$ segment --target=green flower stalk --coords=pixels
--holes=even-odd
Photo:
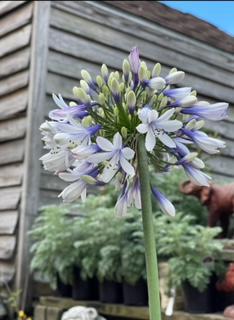
[[[188,149],[190,145],[211,154],[216,153],[226,145],[221,141],[207,136],[201,129],[206,119],[216,121],[223,119],[227,116],[228,104],[223,102],[210,105],[206,102],[197,100],[195,92],[189,87],[176,88],[173,86],[184,79],[185,73],[173,68],[166,77],[161,77],[161,66],[158,62],[151,72],[145,62],[140,60],[138,48],[133,48],[128,58],[123,60],[122,73],[109,71],[106,65],[102,65],[100,74],[95,79],[85,70],[81,71],[82,79],[79,87],[73,88],[74,98],[69,104],[63,100],[61,95],[53,95],[54,101],[58,107],[49,113],[50,120],[43,123],[40,128],[42,132],[45,148],[50,151],[41,158],[45,169],[54,172],[63,180],[69,183],[59,196],[63,198],[63,202],[71,202],[80,198],[85,200],[89,185],[98,186],[114,181],[120,192],[116,205],[116,211],[118,215],[125,215],[129,207],[134,206],[138,209],[142,209],[144,229],[149,298],[150,320],[160,320],[160,309],[158,275],[156,257],[156,251],[152,227],[151,192],[162,211],[171,216],[175,216],[175,209],[173,205],[156,187],[151,185],[147,166],[151,165],[159,171],[167,171],[176,166],[183,168],[190,179],[200,185],[209,185],[209,177],[202,170],[205,166],[202,160],[198,158],[198,153]]]

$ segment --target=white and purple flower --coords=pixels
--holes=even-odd
[[[160,116],[158,112],[147,107],[144,107],[139,113],[139,118],[142,123],[137,126],[137,131],[142,134],[146,134],[145,145],[146,149],[151,152],[155,148],[156,142],[156,137],[165,145],[170,148],[174,148],[176,147],[175,143],[171,137],[167,133],[171,132],[175,132],[179,130],[182,126],[181,122],[177,120],[170,120],[175,111],[174,109],[169,110],[164,113]]]
[[[69,103],[65,102],[61,95],[52,95],[57,108],[49,113],[50,121],[44,122],[40,128],[46,148],[50,151],[41,158],[45,169],[56,173],[63,180],[70,183],[59,196],[66,202],[72,202],[79,198],[85,199],[87,188],[90,184],[98,185],[108,183],[115,178],[122,190],[116,205],[118,215],[124,215],[131,205],[141,210],[140,182],[137,150],[140,136],[145,134],[145,146],[150,164],[154,164],[162,171],[166,171],[173,167],[182,167],[190,179],[200,185],[208,186],[210,177],[203,172],[205,165],[196,152],[189,151],[191,146],[211,154],[219,152],[226,144],[222,141],[209,136],[201,130],[206,120],[218,121],[226,118],[228,104],[223,102],[211,104],[203,101],[198,101],[196,95],[189,86],[180,88],[175,86],[184,79],[185,73],[174,68],[164,77],[160,76],[161,72],[161,65],[157,62],[153,69],[149,70],[146,63],[140,60],[138,48],[133,48],[128,58],[123,61],[121,74],[117,71],[110,72],[105,64],[102,65],[100,74],[95,79],[84,69],[81,73],[83,78],[80,82],[80,87],[74,87],[73,92],[75,97],[74,101]],[[153,187],[152,192],[163,212],[172,216],[175,214],[175,208],[171,203],[157,188]]]
[[[131,177],[135,176],[135,171],[134,167],[130,164],[129,160],[133,159],[135,152],[131,148],[123,146],[122,137],[118,131],[113,138],[113,144],[105,138],[101,137],[97,137],[96,142],[101,151],[88,157],[88,161],[97,164],[101,162],[105,162],[103,171],[99,178],[101,182],[108,183],[121,168],[125,173],[127,175]]]

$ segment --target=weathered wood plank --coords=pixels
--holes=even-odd
[[[155,45],[150,42],[141,39],[137,37],[137,34],[133,35],[123,34],[123,33],[106,26],[101,25],[86,19],[58,10],[54,9],[51,15],[51,23],[54,27],[79,36],[84,37],[102,44],[110,46],[116,49],[125,51],[126,55],[127,55],[130,49],[135,46],[139,47],[143,59],[155,59],[157,56],[157,61],[163,64],[182,69],[185,71],[195,75],[209,79],[228,86],[233,87],[234,83],[233,75],[231,71],[226,71],[210,65],[197,59],[197,57],[192,58],[182,53],[175,52],[174,50],[169,50],[161,46]]]
[[[223,184],[233,183],[234,181],[234,177],[223,176],[222,174],[213,173],[213,171],[210,175],[212,178],[212,183]]]
[[[23,174],[23,170],[24,168],[22,163],[18,164],[16,164],[10,165],[0,166],[0,187],[16,186],[21,185],[22,181]]]
[[[66,77],[55,75],[57,74],[48,73],[47,78],[47,87],[46,89],[47,93],[51,94],[54,93],[61,93],[64,97],[72,99],[73,98],[74,98],[72,91],[73,87],[79,84],[77,80]],[[54,106],[54,105],[53,101],[51,105]]]
[[[43,119],[43,108],[45,99],[46,91],[47,58],[48,50],[48,35],[51,1],[35,1],[34,4],[31,48],[30,79],[34,80],[29,82],[29,94],[27,118],[27,130],[26,143],[24,181],[22,193],[18,243],[17,268],[16,287],[24,290],[22,297],[22,304],[27,308],[32,302],[32,291],[30,271],[30,259],[28,253],[31,241],[27,234],[32,224],[34,219],[38,212],[40,173],[38,169],[38,163],[42,146],[41,138],[39,134],[38,129]],[[29,285],[25,287],[25,282]]]
[[[29,44],[31,33],[31,25],[28,25],[26,26],[11,34],[10,34],[0,41],[0,57],[2,57],[10,53],[26,46]]]
[[[15,249],[16,243],[16,237],[14,236],[0,236],[0,259],[7,260],[11,258],[12,258]]]
[[[0,212],[0,234],[3,235],[10,235],[14,234],[18,220],[18,211],[3,211],[5,212]]]
[[[2,120],[10,118],[16,115],[21,112],[22,112],[26,110],[28,98],[27,89],[23,89],[3,97],[0,97],[0,120]]]
[[[92,63],[93,62],[89,61],[78,58],[63,54],[64,53],[57,52],[50,50],[48,58],[48,70],[68,77],[72,78],[79,80],[81,76],[80,72],[83,69],[89,70],[90,74],[94,76],[100,73],[100,65]]]
[[[15,274],[15,267],[13,263],[6,262],[2,261],[0,261],[0,282],[3,283],[3,282],[7,283],[11,281],[12,281],[13,278]]]
[[[2,96],[15,91],[22,88],[26,87],[27,83],[28,85],[29,75],[27,71],[23,71],[23,72],[18,73],[9,77],[5,78],[0,81],[0,96]]]
[[[4,77],[8,76],[14,73],[24,70],[28,67],[29,63],[30,54],[30,50],[29,48],[25,48],[1,59],[0,62],[1,66],[0,71],[0,79]]]
[[[24,137],[26,132],[26,118],[24,117],[19,117],[21,118],[11,119],[13,120],[1,121],[0,124],[0,142],[12,140]]]
[[[122,65],[122,61],[126,54],[119,50],[102,45],[98,43],[53,29],[50,29],[49,38],[49,43],[51,48],[55,50],[63,53],[69,55],[79,58],[85,59],[95,63],[102,64],[104,60],[107,65],[113,68],[118,68]],[[191,74],[187,74],[186,79],[182,84],[191,85],[195,89],[201,94],[203,95],[212,97],[216,99],[223,99],[229,102],[233,102],[234,98],[232,89],[220,84],[205,79],[201,79]],[[153,61],[146,60],[151,68],[153,65]],[[169,68],[164,67],[164,72],[168,72]]]
[[[234,142],[233,140],[225,139],[227,140],[222,139],[225,141],[226,145],[227,146],[223,149],[221,149],[220,154],[223,155],[233,158],[234,158]],[[233,167],[233,171],[234,173],[234,169]]]
[[[103,25],[120,31],[124,34],[129,34],[151,42],[157,45],[161,45],[169,50],[176,51],[179,53],[183,53],[189,56],[197,58],[198,56],[200,61],[201,60],[230,71],[230,62],[232,62],[232,68],[234,68],[232,55],[221,50],[212,47],[194,39],[185,36],[162,27],[156,24],[120,11],[118,10],[108,8],[102,3],[83,1],[82,3],[78,1],[53,1],[51,6],[53,6],[76,15],[83,17],[89,21],[95,21]]]
[[[64,189],[67,185],[65,181],[61,180],[58,176],[50,174],[44,171],[41,175],[40,184],[41,189],[46,190],[52,190],[57,192],[57,194]]]
[[[19,203],[20,199],[20,188],[16,187],[13,187],[9,188],[1,188],[0,191],[0,210],[15,210],[17,207]]]
[[[234,124],[230,122],[224,121],[206,121],[206,125],[205,126],[206,128],[216,132],[222,137],[234,140],[234,132],[233,128]]]
[[[12,10],[17,7],[22,5],[22,4],[26,2],[24,1],[2,1],[0,4],[0,15],[2,15]]]
[[[19,140],[11,142],[4,143],[0,145],[0,165],[13,163],[15,162],[19,162],[23,161],[24,155],[24,138],[23,140]]]
[[[32,16],[32,12],[33,4],[32,2],[16,10],[1,18],[0,23],[0,37],[1,37],[6,34],[23,26],[30,22]]]
[[[215,156],[215,155],[206,160],[206,162],[209,170],[210,168],[212,172],[227,176],[234,177],[234,172],[233,159],[231,158],[226,157],[222,156]]]

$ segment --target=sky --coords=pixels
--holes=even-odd
[[[230,34],[230,35],[234,36],[234,1],[160,1],[169,6],[185,13],[190,13],[199,18],[207,21],[214,25],[223,31]]]

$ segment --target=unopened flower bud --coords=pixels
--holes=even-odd
[[[160,103],[160,107],[165,107],[167,105],[168,99],[166,96],[164,96],[161,101]]]
[[[166,83],[164,79],[161,77],[157,77],[153,78],[148,81],[147,80],[147,85],[150,89],[155,90],[160,90],[164,88],[162,87],[164,87]]]
[[[110,88],[113,94],[114,95],[118,95],[120,91],[120,89],[118,81],[114,78],[112,78],[112,80],[110,84]]]
[[[185,127],[188,129],[190,129],[190,130],[195,128],[196,126],[196,121],[197,120],[193,119],[187,123]]]
[[[201,159],[196,157],[196,159],[195,157],[192,161],[193,166],[198,169],[204,169],[205,168],[205,164],[204,163]]]
[[[127,95],[127,104],[129,108],[135,108],[136,102],[136,98],[135,94],[131,89]]]
[[[196,104],[197,98],[195,96],[191,95],[187,96],[180,100],[178,105],[182,107],[188,107],[194,104],[195,102]]]
[[[85,80],[80,80],[80,85],[82,89],[84,89],[85,92],[88,93],[90,89],[89,86]]]
[[[191,152],[187,154],[184,158],[184,159],[186,162],[190,162],[196,158],[198,154],[197,152]]]
[[[93,185],[97,183],[97,181],[92,177],[88,175],[83,175],[82,174],[81,179],[88,184]]]
[[[98,97],[98,100],[101,105],[104,105],[105,103],[105,95],[102,93],[100,93]]]
[[[105,115],[104,112],[102,108],[98,108],[98,114],[102,117],[106,116]]]
[[[160,63],[156,63],[154,67],[153,68],[152,73],[152,77],[156,77],[160,75],[161,71],[161,64]]]
[[[120,83],[119,90],[120,88],[120,92],[123,92],[125,87],[125,84],[124,83]]]
[[[77,106],[77,103],[73,101],[71,101],[70,103],[69,101],[69,106],[72,107]]]
[[[170,69],[169,74],[171,74],[177,72],[177,68],[173,67],[174,68]]]
[[[81,69],[81,75],[86,82],[88,83],[92,83],[92,78],[88,71],[83,69],[82,71]]]
[[[182,71],[176,71],[178,72],[173,72],[168,74],[165,79],[167,84],[175,84],[182,81],[184,79],[185,73]]]
[[[121,129],[121,133],[123,137],[123,138],[127,138],[128,131],[126,127],[122,127]]]
[[[124,59],[123,62],[122,67],[123,73],[126,77],[130,72],[130,65],[127,59]]]
[[[118,71],[116,71],[114,72],[114,76],[118,81],[120,78],[120,76]]]
[[[204,120],[200,120],[196,122],[195,128],[196,130],[200,130],[205,124],[205,121]]]
[[[102,93],[106,96],[110,95],[109,94],[109,90],[107,86],[105,84],[102,88]]]
[[[82,125],[87,128],[91,125],[93,120],[91,116],[88,116],[82,119]]]
[[[140,82],[141,81],[147,80],[148,76],[147,71],[147,67],[145,63],[143,62],[141,62],[141,63],[138,74]]]
[[[96,82],[99,88],[101,88],[103,84],[103,79],[99,74],[96,78]]]
[[[73,89],[73,93],[81,102],[86,103],[90,103],[91,101],[90,97],[87,94],[84,90],[84,89],[78,87],[74,87]]]
[[[104,63],[101,68],[101,72],[102,76],[107,83],[107,81],[109,72],[107,67]]]

